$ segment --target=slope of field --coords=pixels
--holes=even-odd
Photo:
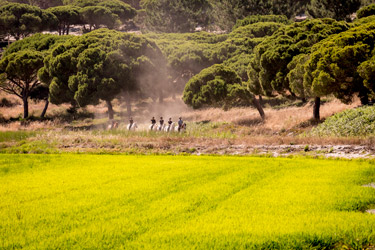
[[[311,132],[313,135],[324,136],[366,136],[375,135],[375,106],[365,106],[354,109],[350,109],[336,114],[328,118],[321,124],[312,130]]]
[[[354,161],[289,158],[154,156],[64,155],[0,155],[0,249],[24,248],[29,249],[79,249],[83,248],[118,249],[142,248],[149,249],[221,249],[225,248],[236,249],[252,248],[257,249],[315,249],[346,248],[357,249],[372,246],[375,241],[375,215],[362,212],[375,204],[375,189],[362,186],[375,181],[375,164],[371,161]]]

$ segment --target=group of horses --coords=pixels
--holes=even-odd
[[[179,128],[178,124],[174,122],[171,124],[164,124],[162,125],[152,124],[148,126],[148,130],[150,131],[171,132],[182,132],[186,131],[186,123],[182,123],[184,124]],[[129,123],[126,127],[127,130],[131,131],[135,131],[139,129],[138,123],[134,122],[133,123]],[[119,123],[115,121],[112,121],[108,126],[107,128],[108,130],[117,129],[119,128]]]
[[[186,123],[182,123],[184,124],[179,128],[178,123],[177,125],[174,121],[172,124],[166,124],[160,125],[162,124],[156,125],[158,124],[152,124],[148,127],[149,131],[154,131],[171,132],[184,132],[186,129]]]
[[[173,122],[172,124],[164,124],[162,125],[152,124],[148,126],[148,130],[151,131],[170,132],[182,132],[186,131],[186,123],[183,123],[183,124],[180,129],[177,123]],[[134,122],[133,124],[128,124],[126,128],[130,131],[135,131],[139,128],[138,127],[137,123]]]

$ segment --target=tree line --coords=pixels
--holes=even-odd
[[[137,13],[135,9],[129,5],[119,0],[100,1],[98,0],[77,0],[68,5],[57,6],[46,9],[42,9],[37,6],[21,3],[10,3],[4,2],[0,3],[0,35],[4,37],[12,36],[17,40],[38,32],[47,31],[57,31],[61,35],[68,34],[72,25],[83,25],[83,31],[87,32],[102,26],[112,29],[120,27],[122,24],[135,17]]]
[[[31,97],[46,101],[44,115],[50,101],[56,104],[69,103],[73,109],[91,104],[97,104],[101,99],[107,103],[109,118],[113,118],[112,100],[116,98],[125,99],[130,113],[132,101],[145,98],[162,101],[166,96],[173,96],[182,92],[185,103],[195,108],[210,106],[228,108],[235,106],[254,104],[263,119],[266,115],[256,97],[281,95],[292,96],[301,100],[314,99],[313,118],[319,119],[320,98],[327,95],[333,95],[345,103],[350,102],[356,94],[365,105],[370,98],[374,98],[374,64],[373,31],[375,27],[374,5],[370,5],[358,11],[358,20],[350,23],[327,18],[293,22],[285,16],[271,15],[250,16],[237,22],[229,34],[217,34],[205,32],[187,33],[148,33],[144,35],[137,35],[106,29],[97,29],[81,36],[61,36],[46,34],[36,34],[13,43],[5,50],[0,61],[0,89],[21,98],[24,106],[24,118],[28,118],[28,102]]]
[[[344,103],[352,102],[354,96],[358,96],[363,105],[369,104],[369,99],[375,99],[375,89],[374,78],[375,74],[374,59],[374,40],[375,16],[370,15],[351,24],[331,19],[313,19],[302,22],[285,25],[276,30],[272,35],[264,37],[262,41],[254,47],[252,54],[246,58],[250,59],[244,65],[247,69],[248,80],[242,82],[242,86],[246,86],[250,97],[255,95],[272,97],[276,95],[293,96],[305,101],[310,98],[314,98],[313,119],[320,120],[320,97],[332,95]],[[231,81],[219,71],[215,70],[218,66],[214,65],[210,74],[209,80],[207,80],[207,69],[203,70],[188,81],[184,91],[184,101],[195,108],[199,103],[220,106],[233,99]],[[232,72],[239,72],[229,64],[226,70]],[[364,10],[369,11],[375,7],[367,6]],[[221,81],[228,82],[224,86]],[[223,90],[218,98],[219,90]]]
[[[83,28],[89,30],[96,29],[100,26],[115,29],[132,19],[141,29],[150,31],[176,33],[185,32],[192,32],[197,29],[209,31],[218,30],[230,32],[237,21],[251,15],[283,15],[290,19],[299,15],[307,15],[312,18],[329,18],[350,21],[353,14],[361,7],[375,2],[374,0],[293,0],[201,0],[80,0],[0,0],[0,20],[1,30],[17,38],[45,30],[58,30],[59,34],[68,34],[71,25],[88,25]]]

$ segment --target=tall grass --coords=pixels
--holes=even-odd
[[[370,161],[319,160],[298,158],[293,159],[237,157],[118,156],[80,155],[0,155],[0,249],[24,248],[29,249],[73,249],[90,248],[105,249],[308,249],[362,249],[375,242],[375,216],[361,212],[375,203],[375,189],[361,186],[375,181],[375,163]]]
[[[0,142],[14,141],[18,141],[27,139],[27,138],[35,136],[37,133],[38,132],[30,131],[8,131],[4,132],[0,131]]]
[[[100,135],[105,136],[112,135],[116,136],[129,137],[136,137],[161,138],[193,138],[211,138],[228,139],[232,139],[237,137],[234,132],[235,131],[230,129],[235,127],[227,123],[221,122],[204,123],[198,122],[188,122],[186,131],[180,133],[176,132],[171,132],[167,133],[159,131],[150,131],[145,128],[134,131],[129,131],[125,129],[105,130],[95,130],[91,133],[96,136]]]

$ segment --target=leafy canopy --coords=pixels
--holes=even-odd
[[[360,9],[357,13],[357,18],[363,18],[369,16],[375,15],[375,4],[371,4],[371,5],[366,6]]]
[[[39,32],[55,28],[57,24],[57,18],[51,13],[47,11],[42,10],[38,7],[33,6],[26,4],[10,3],[0,7],[0,31],[4,34],[14,36],[17,40],[25,37],[33,33]]]
[[[314,44],[328,37],[333,34],[339,33],[348,29],[349,27],[345,22],[338,22],[332,19],[314,19],[298,23],[294,23],[279,29],[271,36],[268,37],[254,49],[254,57],[251,62],[249,68],[249,80],[250,88],[256,90],[262,89],[263,94],[270,95],[274,90],[284,94],[286,90],[290,90],[288,75],[289,71],[288,64],[292,61],[295,56],[302,54],[308,54]]]
[[[58,21],[58,31],[60,35],[67,34],[69,34],[69,29],[71,25],[79,24],[81,23],[80,8],[75,6],[69,5],[65,5],[67,6],[60,6],[49,8],[48,11],[55,15]]]
[[[209,21],[208,15],[210,7],[208,0],[177,0],[173,1],[167,0],[142,0],[142,6],[146,13],[145,22],[146,26],[149,30],[163,32],[189,32],[194,31],[197,26],[201,26],[205,27]]]
[[[310,88],[318,96],[322,96],[332,94],[339,99],[346,103],[351,101],[354,94],[359,93],[359,97],[366,98],[369,93],[374,97],[375,89],[371,78],[373,73],[372,65],[374,54],[375,22],[371,22],[348,30],[339,34],[330,37],[314,46],[309,59],[306,63],[305,70],[304,84],[306,88]]]
[[[50,56],[45,61],[45,65],[41,72],[41,77],[50,80],[50,101],[57,104],[64,103],[76,103],[81,106],[92,104],[96,104],[100,100],[110,101],[122,92],[129,92],[141,87],[145,78],[139,78],[140,74],[144,77],[151,75],[156,79],[162,75],[165,63],[162,54],[156,45],[143,37],[127,33],[122,33],[105,29],[100,29],[78,37],[76,37],[55,48]]]
[[[63,37],[54,35],[37,34],[16,42],[12,43],[4,53],[2,58],[0,61],[0,74],[4,80],[0,85],[0,89],[6,92],[17,96],[22,99],[24,106],[24,118],[28,118],[28,100],[33,91],[42,85],[42,81],[37,77],[38,72],[43,65],[44,58],[54,46],[70,38],[68,35]]]
[[[229,68],[222,65],[217,65],[217,64],[203,70],[198,74],[191,78],[186,85],[183,96],[183,99],[186,104],[195,108],[200,108],[205,106],[222,107],[236,103],[232,100],[236,98],[236,93],[244,89],[241,79],[234,71]]]

